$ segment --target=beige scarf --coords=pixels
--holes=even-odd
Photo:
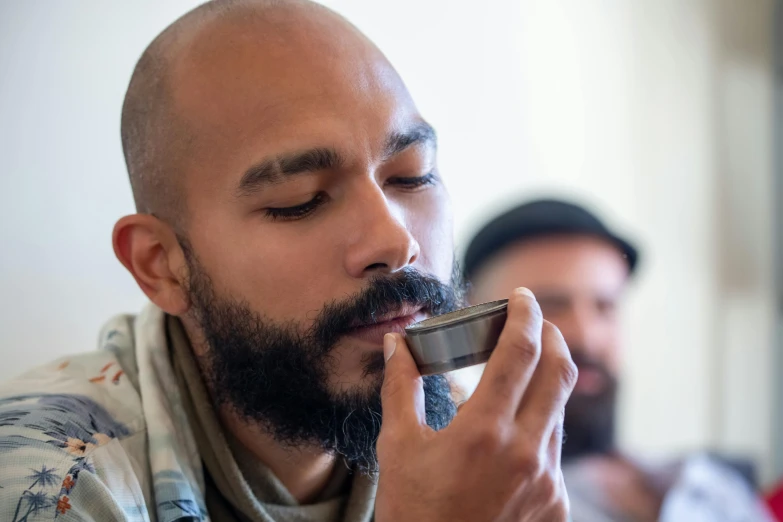
[[[178,386],[182,393],[183,405],[203,461],[206,486],[206,503],[210,518],[217,522],[370,522],[373,516],[376,485],[371,478],[351,471],[339,462],[326,488],[316,502],[308,505],[300,505],[271,471],[228,433],[224,432],[211,402],[182,324],[177,318],[168,316],[167,329],[171,348],[172,360]]]

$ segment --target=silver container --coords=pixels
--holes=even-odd
[[[406,340],[419,369],[421,375],[432,375],[454,370],[486,362],[495,347],[507,317],[507,300],[501,300],[468,307],[421,321],[406,328]]]

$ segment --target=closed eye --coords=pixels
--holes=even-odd
[[[299,205],[287,207],[269,207],[264,209],[265,215],[274,221],[292,221],[305,218],[314,212],[321,206],[328,201],[328,195],[323,192],[318,192],[311,200]],[[406,177],[394,177],[389,179],[387,183],[408,191],[414,191],[436,183],[438,177],[432,172],[424,176]]]
[[[407,190],[413,190],[435,184],[438,179],[433,171],[423,176],[411,177],[394,177],[389,179],[387,183],[394,185]]]
[[[288,207],[271,207],[265,209],[265,214],[273,220],[280,221],[287,221],[305,218],[311,214],[327,201],[327,195],[323,192],[318,192],[311,200],[299,205]]]

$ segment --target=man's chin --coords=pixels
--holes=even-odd
[[[379,397],[383,381],[383,371],[359,372],[350,376],[336,376],[331,379],[328,385],[332,397],[349,395],[349,396],[365,398],[369,400]]]
[[[334,365],[330,369],[330,374],[328,378],[328,388],[333,395],[344,394],[367,396],[379,394],[383,379],[385,363],[382,352],[378,350],[366,351],[360,347],[351,344],[349,339],[343,338],[330,352],[328,358]],[[363,351],[357,364],[351,364],[351,368],[340,368],[340,363],[354,359]]]

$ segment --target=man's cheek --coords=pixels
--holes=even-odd
[[[421,218],[413,232],[421,250],[421,261],[422,269],[442,280],[448,280],[451,274],[453,264],[454,248],[452,220],[450,215],[437,208],[432,208],[419,217]]]

